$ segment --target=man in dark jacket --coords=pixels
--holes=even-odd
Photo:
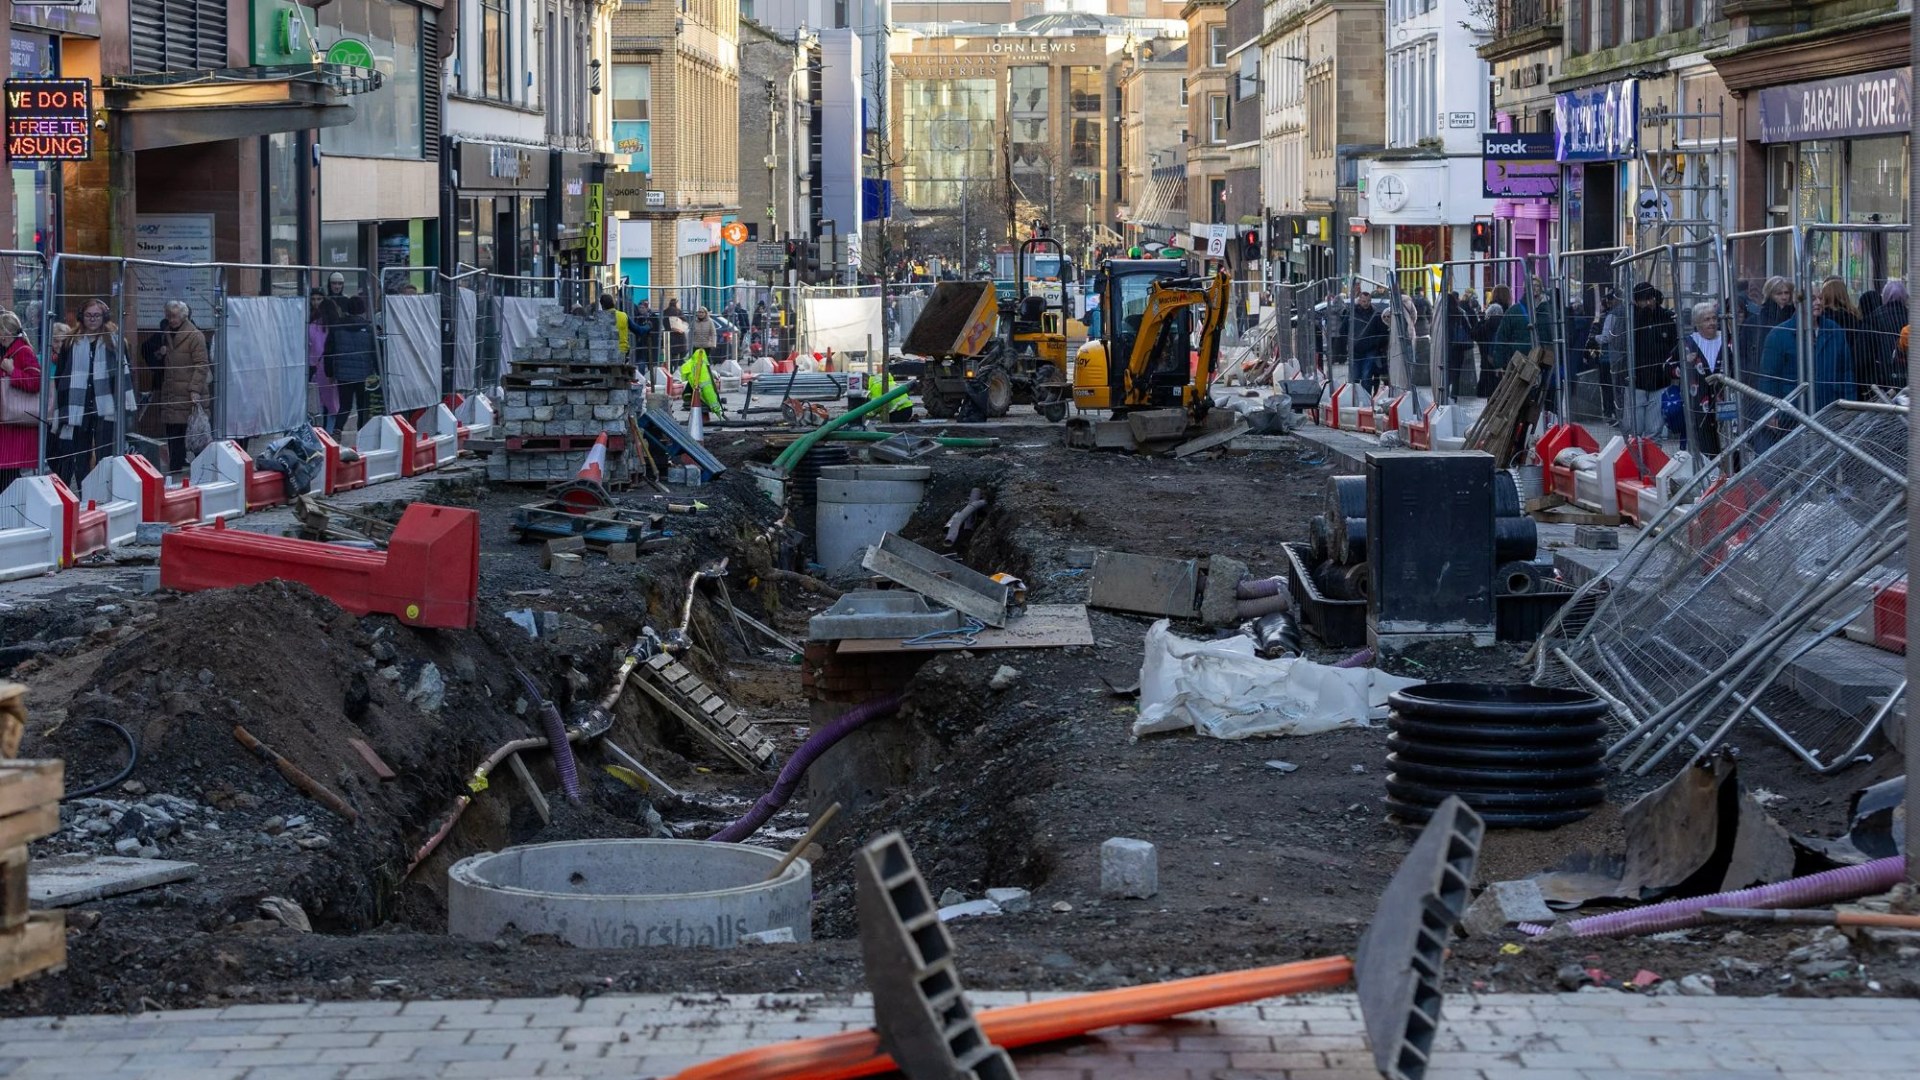
[[[1672,385],[1678,339],[1676,315],[1664,306],[1664,295],[1651,283],[1642,281],[1632,289],[1629,404],[1622,418],[1623,433],[1658,438],[1663,428],[1661,398],[1666,388]]]
[[[1352,324],[1355,328],[1349,372],[1349,381],[1365,388],[1370,396],[1376,391],[1390,341],[1390,332],[1381,314],[1375,307],[1371,295],[1363,291],[1355,294],[1352,312]]]
[[[659,328],[659,317],[651,308],[649,300],[643,296],[629,317],[630,333],[633,345],[634,361],[642,373],[643,381],[651,372],[654,364],[658,362],[659,352],[657,335]]]

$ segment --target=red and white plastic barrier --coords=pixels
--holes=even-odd
[[[111,546],[131,542],[137,535],[139,524],[146,519],[145,515],[143,479],[133,465],[133,455],[102,458],[82,481],[80,496],[89,506],[97,509],[105,516],[106,545]]]
[[[341,447],[338,441],[323,429],[315,426],[314,431],[324,450],[323,493],[330,496],[340,492],[360,488],[367,484],[366,463],[356,450]]]
[[[1373,400],[1359,384],[1347,383],[1336,388],[1332,395],[1329,407],[1330,427],[1336,430],[1373,431]]]
[[[423,411],[418,419],[417,431],[420,439],[432,443],[434,468],[440,463],[452,461],[458,454],[464,437],[463,429],[452,409],[443,403]]]
[[[402,476],[402,454],[411,450],[411,439],[405,436],[395,417],[382,415],[375,417],[357,430],[355,447],[364,465],[365,483],[374,484]]]
[[[453,413],[460,426],[460,443],[463,449],[466,441],[471,438],[489,438],[497,422],[497,413],[491,400],[484,395],[477,394],[455,399]]]
[[[251,460],[238,444],[228,440],[216,440],[203,449],[191,464],[189,475],[194,486],[199,489],[201,521],[208,522],[227,517],[238,517],[247,513],[249,482],[253,471]]]
[[[59,494],[60,482],[51,475],[19,477],[0,494],[0,581],[38,576],[61,568],[65,549],[66,507]]]

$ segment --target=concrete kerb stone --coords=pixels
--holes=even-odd
[[[1101,848],[1101,892],[1105,897],[1140,899],[1150,898],[1158,894],[1157,851],[1153,844],[1142,840],[1116,837],[1105,841]]]
[[[1241,580],[1248,576],[1249,567],[1242,561],[1219,555],[1210,556],[1200,607],[1201,621],[1212,627],[1229,627],[1238,624],[1237,612],[1238,608],[1237,588]]]
[[[1551,925],[1557,916],[1546,904],[1538,883],[1530,880],[1493,882],[1468,908],[1462,921],[1461,930],[1470,937],[1487,937],[1495,935],[1510,926],[1520,923],[1537,923]]]

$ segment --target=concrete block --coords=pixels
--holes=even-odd
[[[148,546],[160,544],[163,536],[167,533],[173,531],[174,525],[164,522],[141,522],[136,525],[135,543],[139,545]]]
[[[554,557],[563,553],[579,554],[585,552],[586,544],[584,538],[576,536],[547,540],[543,555],[543,567],[550,568]]]
[[[608,545],[606,554],[609,564],[630,564],[638,562],[638,545],[633,543],[616,543]]]
[[[528,415],[518,418],[532,420],[538,422],[551,422],[555,417],[554,406],[548,405],[532,407],[526,411]],[[509,419],[514,419],[511,408],[509,412]]]
[[[1248,566],[1244,562],[1215,554],[1210,559],[1206,582],[1203,589],[1200,614],[1202,622],[1211,627],[1229,627],[1239,623],[1237,589],[1240,581],[1248,575]]]
[[[991,888],[986,891],[986,899],[998,905],[1001,910],[1009,914],[1023,913],[1031,908],[1031,899],[1028,890],[1017,888]]]
[[[581,576],[584,571],[584,563],[580,555],[571,553],[560,553],[552,556],[549,568],[551,573],[558,578],[573,578]]]
[[[1494,882],[1468,908],[1463,918],[1462,928],[1470,937],[1491,937],[1512,925],[1522,922],[1552,924],[1556,918],[1555,914],[1546,904],[1537,882],[1528,880]]]
[[[1105,897],[1143,899],[1155,896],[1158,892],[1157,851],[1153,844],[1141,840],[1126,838],[1112,838],[1103,843],[1101,850],[1101,892]]]
[[[62,855],[35,859],[29,865],[28,899],[34,907],[65,907],[194,878],[199,870],[197,863],[113,856]]]
[[[1094,607],[1189,620],[1196,615],[1196,595],[1198,583],[1197,560],[1176,560],[1104,550],[1099,553],[1092,573],[1090,605]]]
[[[504,418],[508,421],[522,421],[535,418],[534,410],[529,407],[508,405],[504,411]]]
[[[618,405],[591,405],[592,414],[591,419],[599,421],[610,421],[620,419],[624,410]]]
[[[1581,548],[1593,550],[1614,550],[1619,548],[1619,537],[1616,527],[1582,525],[1575,528],[1575,545]]]

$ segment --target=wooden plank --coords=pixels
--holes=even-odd
[[[14,758],[17,754],[20,741],[23,736],[27,718],[25,706],[26,686],[16,683],[0,682],[0,759]]]
[[[0,818],[20,813],[47,803],[57,803],[64,791],[64,762],[58,760],[0,762]]]
[[[1031,605],[1025,614],[1012,619],[1006,628],[988,628],[978,633],[971,644],[955,641],[944,641],[909,647],[901,639],[845,640],[838,643],[837,654],[848,655],[933,651],[1026,649],[1094,645],[1094,639],[1086,605]]]
[[[49,802],[23,812],[0,818],[0,851],[21,847],[34,840],[53,834],[60,828],[59,808],[57,802]]]
[[[544,825],[551,825],[551,813],[547,799],[532,776],[519,753],[509,754],[508,762],[511,770],[532,803],[537,814]]]
[[[367,742],[358,738],[349,738],[348,743],[382,782],[396,780],[396,774]]]
[[[25,925],[8,933],[0,934],[0,989],[4,989],[25,978],[35,975],[57,973],[66,967],[66,941],[64,911],[34,912]]]
[[[29,913],[28,884],[28,853],[25,846],[0,852],[0,932],[13,930],[26,923]]]

